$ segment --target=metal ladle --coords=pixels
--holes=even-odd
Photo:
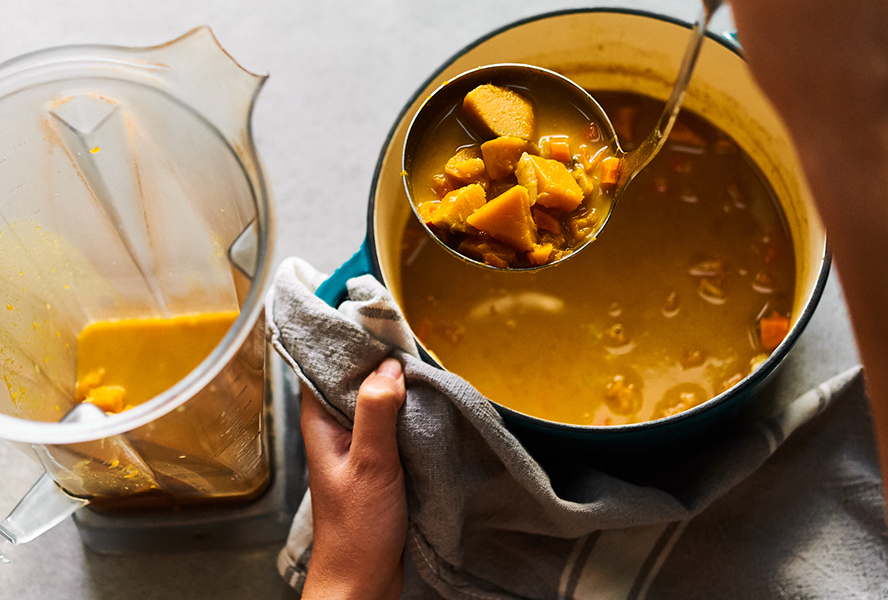
[[[709,22],[725,0],[702,0],[703,9],[693,28],[674,86],[659,120],[651,133],[634,149],[628,152],[622,150],[610,119],[593,97],[581,86],[553,71],[531,65],[510,63],[482,66],[465,72],[445,82],[422,103],[408,128],[402,153],[402,177],[408,200],[415,216],[434,239],[456,257],[477,266],[494,270],[506,270],[471,259],[445,244],[429,227],[419,213],[414,198],[412,172],[416,153],[426,133],[440,123],[447,112],[461,105],[461,100],[470,91],[479,85],[488,84],[519,89],[557,89],[560,99],[578,109],[593,122],[598,122],[602,129],[602,139],[611,141],[612,153],[623,160],[622,170],[608,205],[601,207],[603,215],[583,243],[559,259],[540,266],[508,269],[514,271],[534,271],[558,264],[587,247],[600,233],[607,223],[619,198],[634,178],[654,157],[664,145],[677,117],[704,39]]]

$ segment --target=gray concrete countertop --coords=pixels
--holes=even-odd
[[[93,0],[89,2],[6,0],[0,9],[0,61],[40,48],[77,43],[96,43],[135,46],[152,45],[172,39],[199,25],[210,24],[224,48],[248,70],[272,75],[259,98],[254,120],[255,136],[277,208],[275,263],[292,254],[305,258],[322,271],[331,272],[358,248],[365,232],[367,198],[379,150],[402,106],[432,71],[461,48],[488,31],[532,14],[587,5],[563,0],[406,1],[314,2],[199,0],[132,2]],[[155,598],[240,600],[293,597],[274,570],[278,545],[240,551],[219,551],[157,556],[109,557],[96,555],[83,547],[71,520],[17,550],[14,564],[0,567],[0,598],[21,600]],[[780,376],[788,389],[801,391],[856,363],[856,355],[839,287],[833,275],[820,307]],[[41,472],[37,466],[8,445],[0,444],[0,513],[6,514]],[[638,7],[692,20],[698,9],[697,0],[621,0],[610,5]],[[335,215],[337,227],[330,227],[330,215]]]

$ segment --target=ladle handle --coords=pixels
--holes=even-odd
[[[663,146],[676,120],[704,40],[706,31],[713,15],[721,6],[725,0],[702,0],[703,8],[702,15],[697,19],[692,32],[691,41],[687,47],[672,91],[658,122],[647,138],[635,149],[627,153],[624,157],[625,163],[618,186],[618,196],[638,172],[650,162]]]
[[[320,285],[314,294],[323,300],[329,305],[334,308],[338,307],[347,297],[347,281],[352,278],[373,273],[371,249],[369,239],[365,239],[358,251],[349,259],[334,271],[332,275]]]
[[[6,540],[9,544],[18,545],[31,541],[55,526],[89,503],[86,499],[71,496],[55,483],[49,475],[43,474],[19,502],[6,519],[0,523],[0,540]],[[0,551],[0,562],[10,562]]]

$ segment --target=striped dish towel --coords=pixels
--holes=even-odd
[[[692,518],[756,470],[797,427],[811,419],[859,377],[859,369],[852,369],[783,407],[770,419],[736,425],[680,464],[670,464],[667,472],[611,473],[598,469],[568,447],[532,448],[515,437],[489,402],[460,377],[423,363],[397,304],[386,289],[369,275],[349,280],[349,299],[336,311],[314,296],[315,285],[324,278],[300,258],[283,262],[265,303],[271,344],[340,422],[350,427],[358,386],[385,356],[395,354],[404,365],[408,396],[398,422],[398,441],[406,477],[409,519],[404,599],[553,599],[640,600],[650,596],[651,584]],[[280,573],[293,588],[300,592],[311,552],[311,497],[306,493],[278,562]]]

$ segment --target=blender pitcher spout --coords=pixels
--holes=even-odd
[[[264,196],[268,194],[252,135],[252,115],[256,100],[268,76],[253,73],[245,69],[226,52],[208,26],[201,26],[167,43],[145,49],[143,59],[159,67],[156,73],[157,81],[170,93],[208,120],[220,133],[237,155],[254,189]],[[235,286],[239,303],[243,304],[250,289],[261,288],[263,283],[255,280],[263,266],[258,258],[268,254],[271,243],[270,230],[253,220],[241,232],[228,249],[228,260],[235,269]],[[257,217],[261,220],[270,220],[270,215],[262,213],[271,207],[263,204]]]
[[[171,41],[142,50],[143,60],[159,68],[154,72],[158,85],[165,87],[166,91],[194,109],[216,127],[238,154],[254,185],[263,185],[251,130],[251,118],[256,99],[268,76],[253,73],[245,69],[226,52],[208,26],[200,26]]]

